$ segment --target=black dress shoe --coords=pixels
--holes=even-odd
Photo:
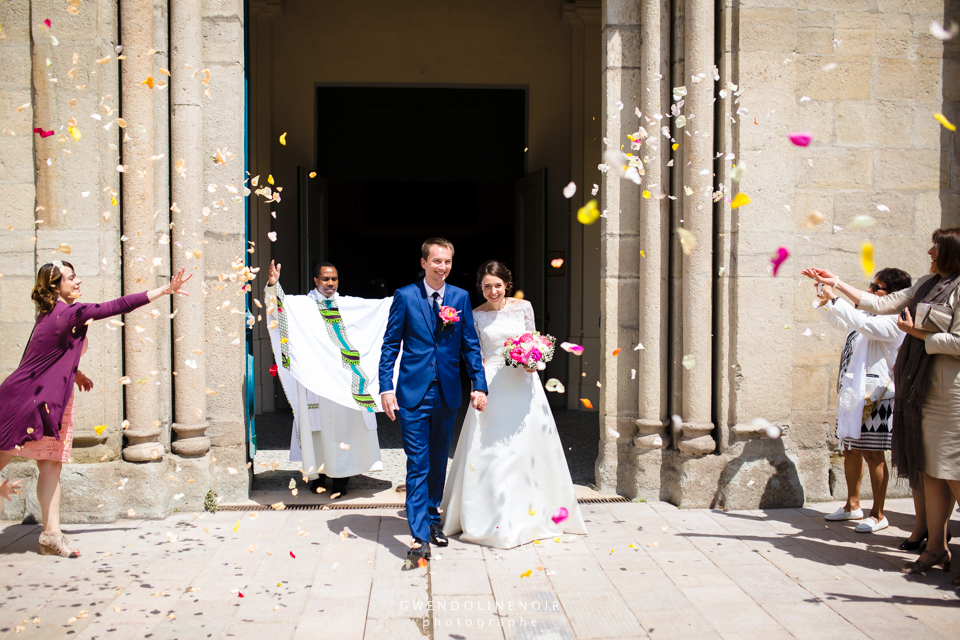
[[[332,495],[339,493],[339,497],[342,498],[347,494],[347,487],[350,477],[345,477],[343,478],[334,478],[332,486]]]
[[[408,550],[406,558],[413,566],[418,566],[421,559],[429,561],[431,557],[430,545],[426,541],[415,538],[413,540],[414,545]]]
[[[318,478],[310,481],[308,486],[311,493],[317,493],[317,489],[324,488],[325,483],[327,478],[324,474],[320,474]]]
[[[448,539],[443,532],[440,523],[431,523],[430,528],[430,538],[432,543],[440,547],[446,547],[448,544]]]

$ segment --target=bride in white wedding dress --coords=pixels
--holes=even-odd
[[[487,261],[478,271],[478,286],[488,302],[474,310],[474,321],[481,344],[490,401],[483,413],[468,408],[442,498],[443,532],[447,535],[461,534],[459,540],[499,548],[510,548],[539,539],[555,537],[563,533],[586,534],[585,524],[577,503],[573,485],[555,423],[539,375],[508,366],[498,352],[507,338],[535,330],[534,313],[529,301],[507,297],[512,283],[509,270],[499,261]],[[567,510],[567,518],[557,523],[552,520],[561,507]]]

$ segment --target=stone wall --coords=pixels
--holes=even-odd
[[[230,502],[246,499],[244,300],[239,284],[220,278],[233,273],[232,262],[246,258],[244,201],[234,202],[224,185],[232,185],[243,195],[243,8],[241,0],[195,3],[197,24],[203,23],[202,54],[189,69],[172,69],[168,50],[170,5],[182,0],[102,0],[83,2],[75,14],[68,13],[66,3],[53,0],[0,2],[0,129],[0,207],[4,212],[0,236],[0,324],[9,342],[0,359],[0,378],[15,370],[33,325],[35,309],[29,297],[37,267],[55,258],[72,262],[83,281],[84,301],[93,302],[159,286],[169,278],[173,254],[198,249],[207,258],[191,284],[190,305],[207,309],[196,359],[205,359],[205,376],[196,381],[206,399],[198,419],[207,422],[213,448],[203,455],[185,458],[170,453],[176,371],[188,366],[171,359],[172,346],[185,337],[174,332],[169,297],[127,317],[124,327],[107,321],[94,323],[88,330],[89,348],[79,367],[96,382],[93,392],[77,395],[72,460],[63,470],[63,518],[68,521],[112,520],[132,512],[144,517],[161,517],[175,510],[199,510],[210,487]],[[203,159],[188,169],[204,176],[198,200],[214,212],[205,216],[199,207],[186,213],[200,221],[202,233],[179,238],[171,213],[170,182],[176,174],[171,144],[177,136],[202,137]],[[204,68],[211,70],[203,102],[204,130],[171,130],[169,74],[191,74],[200,87]],[[3,519],[40,514],[35,495],[36,465],[16,459],[3,474],[26,479],[24,495],[4,505]],[[125,461],[126,435],[141,427],[156,432],[146,462]],[[149,16],[132,35],[121,36],[121,15]],[[210,161],[219,148],[234,154],[223,166]],[[134,80],[120,76],[123,63],[136,70]],[[30,132],[35,126],[55,132],[45,139]],[[219,185],[219,193],[207,193],[207,184]],[[152,88],[142,83],[149,74],[155,81]],[[131,377],[132,385],[120,385],[123,375]],[[126,433],[123,422],[137,414]]]
[[[623,288],[606,290],[605,350],[618,345],[650,320],[664,322],[666,332],[676,336],[659,365],[669,367],[668,406],[633,405],[624,379],[632,358],[606,369],[607,397],[597,480],[603,488],[634,496],[668,499],[684,506],[757,507],[825,500],[846,495],[833,433],[837,406],[835,386],[842,335],[831,331],[812,308],[813,286],[798,273],[807,266],[826,267],[861,289],[870,283],[859,258],[862,242],[874,244],[876,269],[895,265],[918,277],[927,271],[926,251],[932,230],[958,220],[956,137],[939,126],[932,114],[941,111],[956,121],[956,43],[947,49],[929,33],[930,20],[957,17],[942,1],[841,3],[782,0],[675,4],[671,34],[655,34],[618,51],[612,47],[631,24],[663,24],[662,4],[608,1],[604,9],[608,65],[612,68],[637,66],[664,46],[673,46],[674,58],[658,70],[643,62],[639,90],[642,96],[664,90],[654,72],[688,88],[685,112],[689,118],[697,73],[712,75],[709,63],[692,59],[689,29],[711,11],[721,45],[714,59],[726,97],[718,95],[715,113],[696,112],[700,135],[714,138],[714,189],[723,188],[726,201],[714,206],[712,242],[694,226],[681,187],[690,184],[696,158],[676,157],[670,192],[678,197],[671,222],[701,234],[694,254],[684,257],[674,236],[668,270],[674,285],[658,305],[643,304],[634,323]],[[689,388],[679,360],[696,349],[684,324],[696,319],[683,300],[700,284],[685,277],[699,252],[713,253],[713,295],[695,294],[698,302],[713,308],[712,382]],[[628,256],[636,241],[622,219],[628,215],[650,220],[630,202],[617,221],[607,220],[605,278],[613,284],[634,268]],[[690,393],[712,396],[715,454],[705,455],[684,447]],[[758,416],[785,427],[782,439],[769,440],[749,424]],[[610,126],[618,115],[608,106],[605,111],[608,135],[626,145],[624,128]],[[781,246],[792,255],[773,278],[770,257]],[[806,148],[791,145],[788,132],[811,131],[814,141]],[[738,191],[747,194],[753,202],[733,211],[727,203]],[[870,228],[850,228],[854,216],[871,216],[877,223]],[[680,414],[682,429],[663,430],[670,413]],[[809,229],[804,223],[815,210],[825,217],[822,223]],[[739,184],[729,178],[734,164],[747,169]],[[607,83],[608,92],[624,86],[619,73]],[[640,381],[641,396],[655,391],[659,385]],[[608,199],[612,188],[623,203],[623,186],[607,185]],[[904,486],[890,486],[892,495],[905,494]],[[615,480],[598,472],[618,468]],[[639,260],[641,274],[651,263]]]

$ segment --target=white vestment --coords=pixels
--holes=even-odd
[[[378,389],[378,368],[382,343],[392,298],[373,300],[335,295],[328,299],[315,289],[305,296],[287,296],[279,286],[266,288],[268,328],[282,386],[294,413],[290,460],[302,462],[304,473],[314,479],[320,472],[331,477],[346,477],[382,469],[376,428],[375,411],[381,411]]]

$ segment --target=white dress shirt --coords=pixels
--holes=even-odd
[[[438,305],[443,306],[444,297],[445,291],[445,281],[439,290],[432,288],[427,282],[425,278],[423,281],[427,295],[428,300],[432,306],[433,302],[433,293],[439,293]]]

